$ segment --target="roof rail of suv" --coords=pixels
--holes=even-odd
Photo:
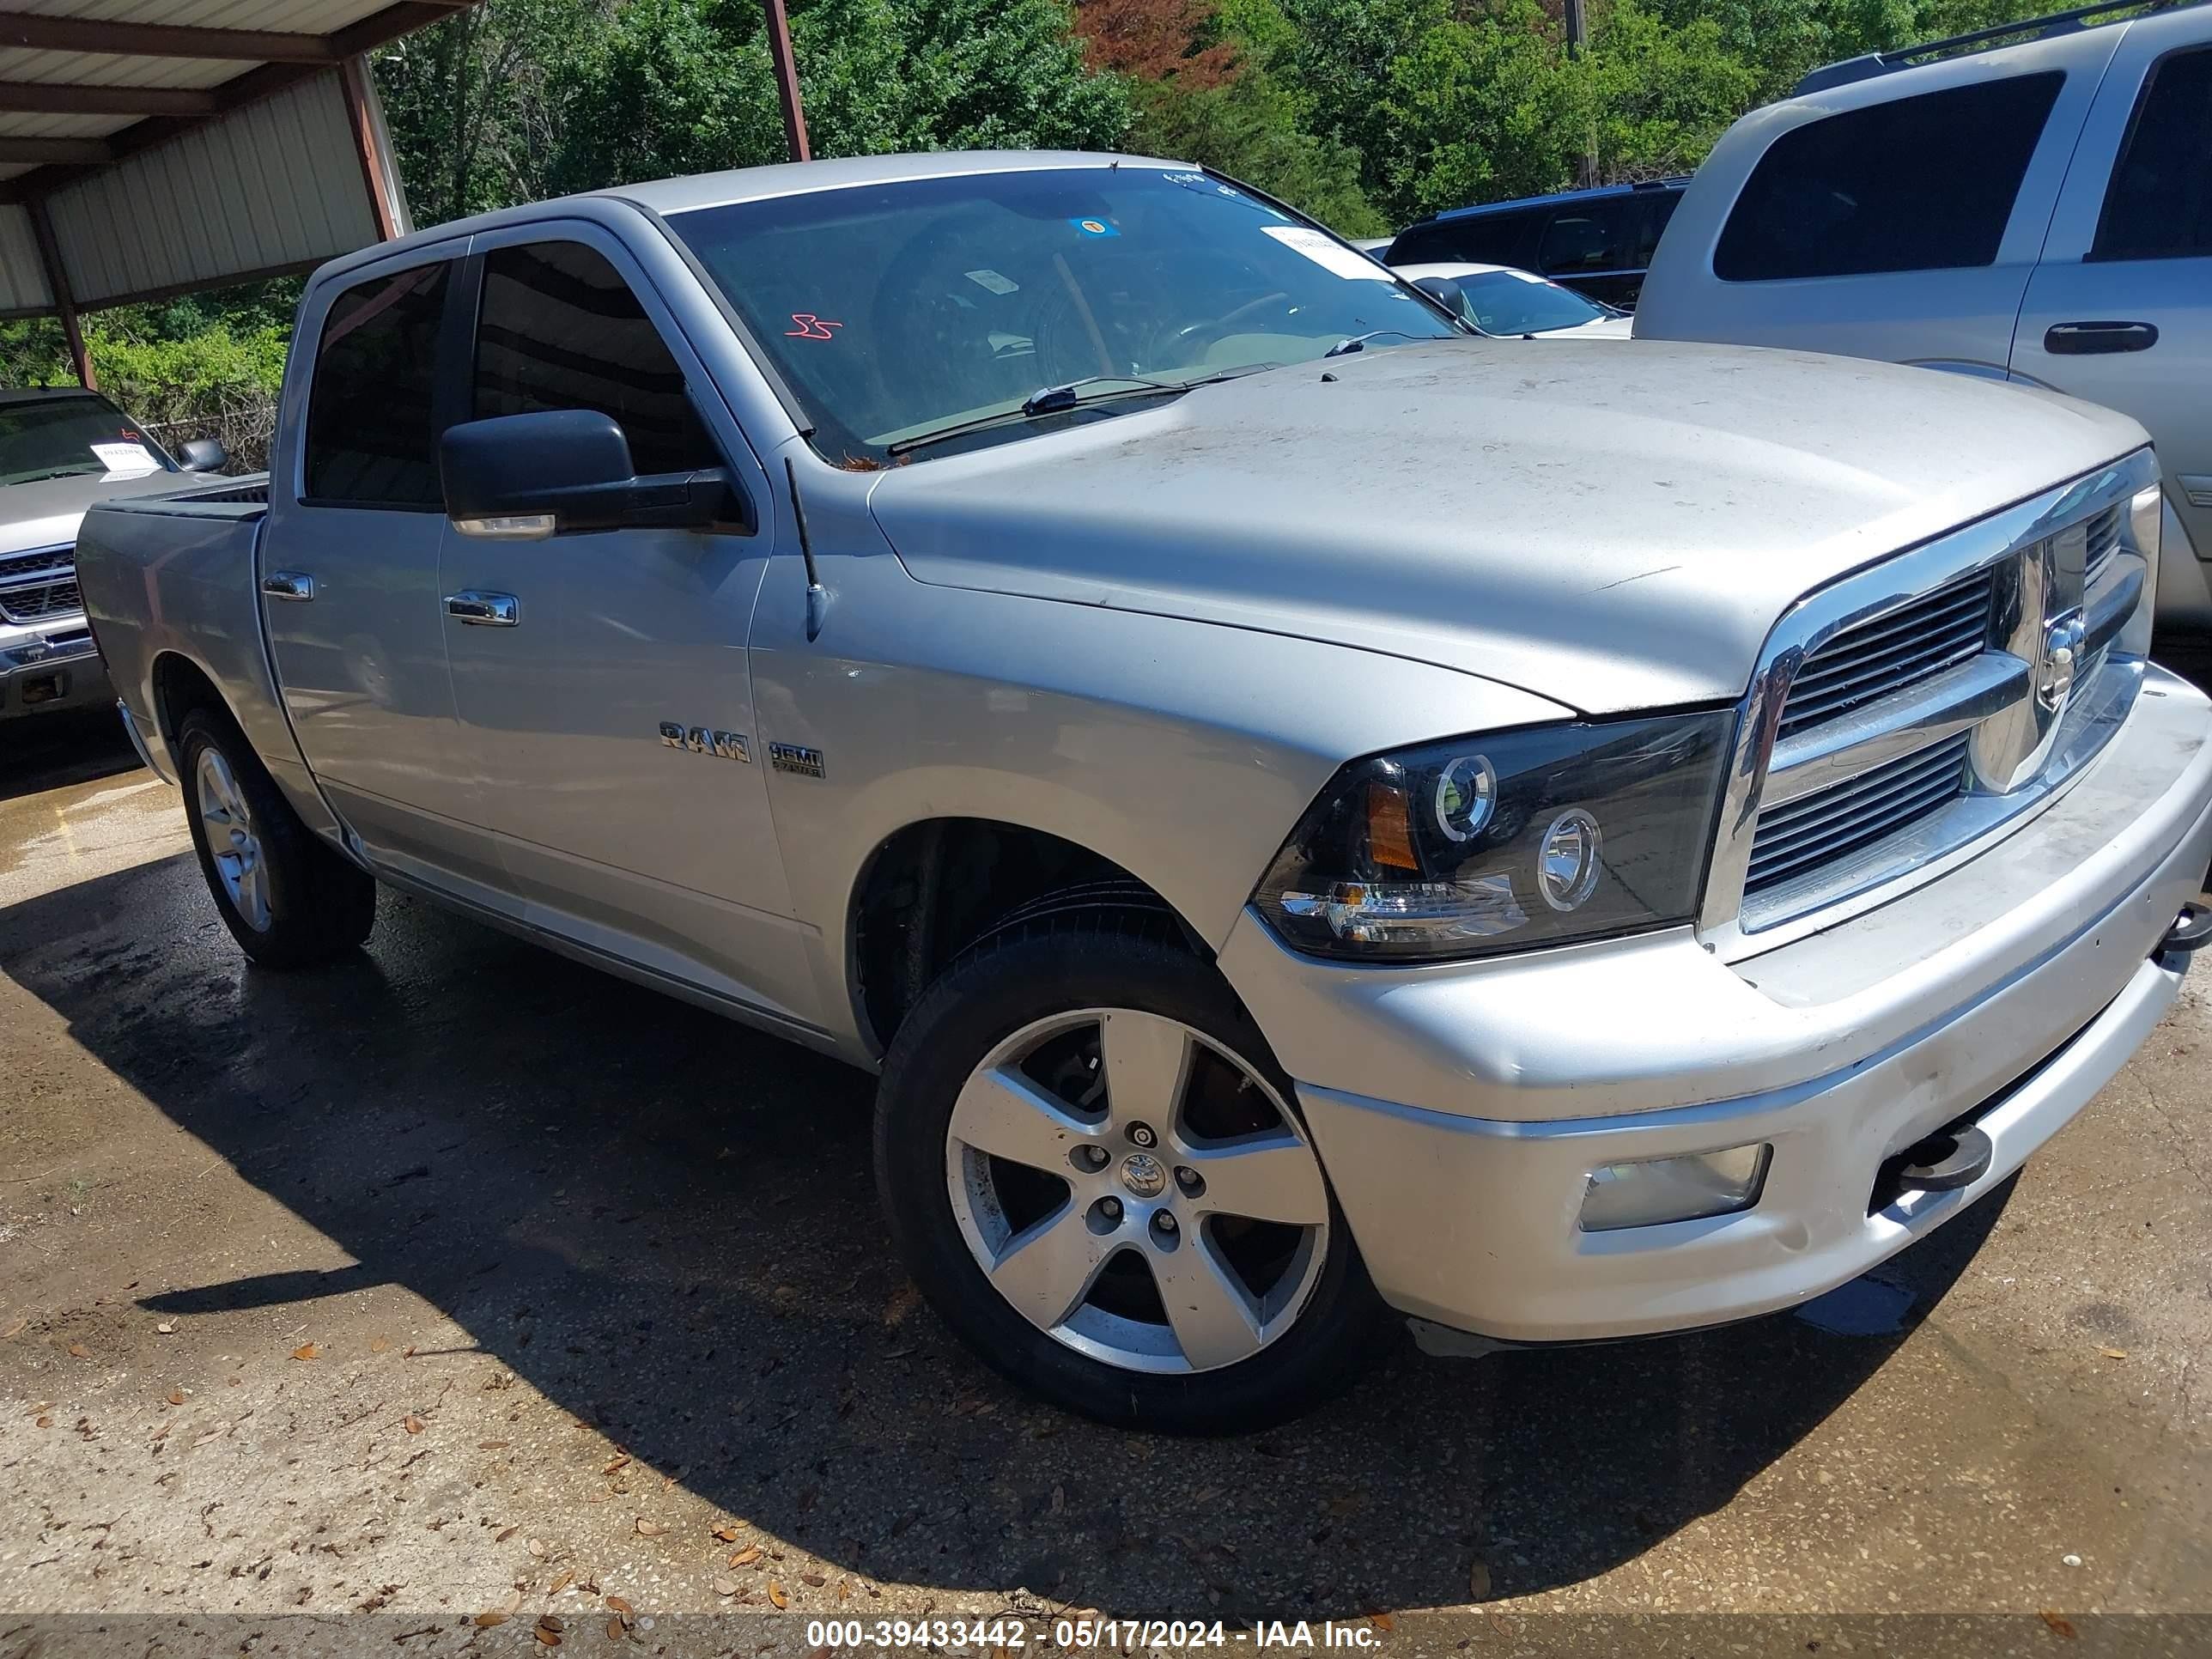
[[[2077,32],[2100,21],[2124,21],[2114,15],[2122,13],[2140,14],[2206,3],[2208,0],[2104,0],[2103,3],[2087,5],[2039,18],[1978,30],[1923,44],[1840,60],[1810,71],[1798,82],[1792,95],[1800,95],[1856,82],[1996,42],[2016,44]]]

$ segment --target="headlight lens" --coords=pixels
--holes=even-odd
[[[1255,902],[1281,937],[1301,951],[1337,957],[1407,962],[1462,958],[1634,932],[1687,921],[1693,914],[1719,799],[1733,712],[1534,728],[1431,744],[1358,761],[1342,769],[1305,814],[1255,890]]]

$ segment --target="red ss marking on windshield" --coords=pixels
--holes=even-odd
[[[844,326],[842,321],[823,319],[810,313],[791,313],[791,319],[799,326],[786,332],[786,337],[797,337],[817,340],[830,340],[835,338],[830,331]]]

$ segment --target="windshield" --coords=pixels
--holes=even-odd
[[[817,449],[834,460],[879,461],[940,428],[1016,410],[1038,390],[1082,382],[1095,407],[1054,405],[1053,422],[1158,406],[1129,380],[1178,384],[1258,366],[1304,362],[1361,336],[1366,349],[1455,335],[1449,323],[1369,258],[1231,185],[1194,172],[1124,165],[896,181],[690,211],[670,219],[807,410]],[[1042,429],[1020,419],[975,434],[972,442],[1003,441]]]
[[[1468,319],[1486,334],[1505,336],[1551,331],[1596,321],[1613,313],[1566,288],[1528,273],[1513,270],[1501,270],[1456,277]]]
[[[76,474],[141,474],[171,465],[164,452],[106,398],[89,394],[0,403],[0,487]]]

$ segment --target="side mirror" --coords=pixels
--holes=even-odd
[[[224,445],[216,439],[204,438],[187,441],[179,449],[178,459],[182,470],[188,472],[219,472],[228,465],[230,458]]]
[[[643,477],[636,477],[627,439],[617,421],[602,412],[572,409],[496,417],[452,426],[440,439],[440,462],[446,510],[463,534],[503,539],[538,539],[553,535],[630,527],[751,531],[749,504],[720,468]]]
[[[1443,306],[1455,319],[1464,323],[1468,320],[1463,293],[1456,280],[1442,276],[1424,276],[1414,280],[1413,285]]]

